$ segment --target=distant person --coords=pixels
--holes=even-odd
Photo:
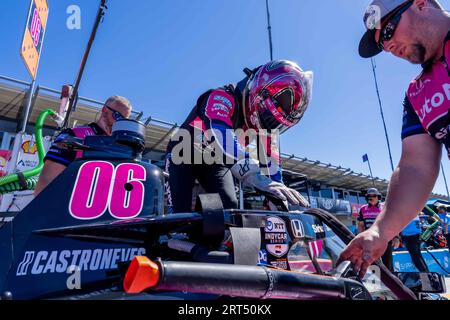
[[[421,239],[420,241],[421,229],[420,218],[419,215],[405,227],[401,233],[403,243],[410,254],[413,263],[419,272],[429,272],[427,265],[421,253]]]
[[[352,224],[350,229],[354,235],[357,235],[358,233],[358,228],[355,220],[352,220]]]
[[[420,223],[424,225],[430,224],[429,223],[429,218],[431,217],[423,212],[420,212],[419,215]]]
[[[383,203],[381,203],[382,196],[378,189],[374,188],[370,188],[366,194],[366,198],[367,204],[361,207],[359,212],[358,223],[358,234],[362,233],[369,229],[373,224],[381,212],[383,208]],[[383,262],[392,272],[393,268],[393,260],[392,255],[394,243],[391,241],[389,244],[382,257]]]
[[[361,277],[365,274],[368,267],[384,253],[390,242],[423,209],[439,175],[443,145],[450,157],[450,93],[449,89],[450,79],[450,15],[437,0],[374,0],[364,13],[364,22],[367,29],[360,42],[359,53],[363,58],[370,58],[384,51],[413,64],[420,65],[423,69],[419,75],[412,80],[407,90],[403,104],[402,152],[399,163],[390,180],[387,197],[384,208],[371,228],[358,235],[341,254],[339,261],[350,260]],[[393,75],[395,70],[387,70]]]
[[[438,214],[439,218],[441,221],[441,227],[442,225],[444,235],[447,241],[447,247],[450,247],[450,236],[449,232],[450,216],[449,212],[447,211],[447,207],[443,205],[440,205],[438,208]]]
[[[110,136],[112,133],[112,127],[117,120],[127,118],[131,115],[132,107],[131,103],[126,98],[118,96],[109,97],[101,110],[100,116],[98,120],[87,125],[64,130],[56,137],[47,154],[44,160],[45,161],[43,169],[40,175],[38,183],[34,192],[35,197],[39,195],[43,190],[76,159],[80,157],[82,153],[75,151],[62,148],[56,144],[69,136],[83,139],[87,136],[98,135],[103,135]]]

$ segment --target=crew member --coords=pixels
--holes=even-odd
[[[412,261],[419,272],[429,272],[427,265],[421,253],[421,239],[420,241],[421,229],[420,218],[418,214],[417,217],[406,226],[401,233],[403,243],[410,254]]]
[[[403,105],[404,111],[402,138],[402,152],[400,161],[391,178],[384,208],[371,228],[358,235],[341,254],[340,260],[350,260],[362,277],[366,272],[368,267],[384,253],[389,242],[423,209],[428,198],[432,191],[439,174],[443,144],[450,154],[450,70],[450,16],[437,0],[374,0],[364,15],[364,20],[367,30],[360,43],[359,52],[362,57],[367,58],[375,56],[384,50],[411,63],[422,65],[423,70],[411,83],[407,90]]]
[[[69,150],[58,146],[58,142],[62,141],[69,136],[75,137],[83,139],[87,136],[94,135],[112,135],[112,127],[115,122],[120,119],[127,118],[131,115],[132,107],[131,103],[126,98],[118,96],[113,96],[108,98],[100,112],[99,119],[95,122],[89,123],[88,125],[64,130],[56,137],[47,154],[46,154],[44,166],[39,178],[34,194],[35,198],[45,188],[76,159],[82,156],[82,153],[73,150]]]
[[[449,229],[448,227],[450,223],[450,215],[447,211],[447,207],[443,205],[440,205],[438,208],[438,215],[441,221],[441,227],[442,225],[444,235],[447,241],[447,247],[450,247],[450,238]]]
[[[371,227],[380,213],[381,213],[383,207],[383,203],[381,203],[382,196],[380,192],[375,188],[371,188],[366,192],[366,197],[367,205],[362,206],[359,212],[358,223],[358,234],[363,232]],[[393,258],[392,260],[393,243],[391,242],[388,246],[385,252],[382,257],[383,263],[391,270],[393,270]]]

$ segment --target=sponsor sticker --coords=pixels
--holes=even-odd
[[[271,263],[272,266],[279,269],[288,270],[288,263],[287,259],[278,259],[272,262]]]
[[[296,238],[301,238],[305,236],[306,235],[304,226],[301,220],[291,220],[291,224],[293,236]]]
[[[274,256],[279,258],[283,256],[287,253],[289,249],[287,232],[286,231],[286,226],[285,221],[278,217],[268,217],[266,225],[264,229],[264,239],[266,244],[266,248],[267,252]]]
[[[268,263],[267,251],[263,249],[262,248],[259,252],[258,257],[258,264],[267,265]]]
[[[232,108],[233,105],[232,105],[231,101],[227,98],[221,95],[215,95],[213,100],[216,101],[220,102],[224,104],[229,108]]]

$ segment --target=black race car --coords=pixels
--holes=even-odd
[[[426,288],[414,282],[415,293],[409,289],[380,263],[375,264],[364,279],[358,279],[349,261],[336,265],[339,254],[354,235],[332,215],[322,210],[312,209],[302,212],[223,210],[218,195],[199,195],[196,213],[164,215],[164,172],[154,165],[141,161],[143,146],[143,131],[140,123],[122,119],[121,130],[114,132],[112,137],[87,137],[83,142],[71,138],[63,145],[84,151],[83,158],[73,163],[20,213],[0,213],[0,293],[3,299],[186,299],[193,300],[225,298],[280,299],[344,299],[357,300],[386,299],[417,299],[420,291],[442,292],[442,279],[432,274],[419,275],[421,280],[433,285]]]

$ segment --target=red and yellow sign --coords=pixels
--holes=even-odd
[[[31,76],[34,80],[36,77],[42,46],[46,27],[49,9],[48,7],[47,0],[31,0],[30,7],[21,48],[20,53]]]
[[[26,140],[22,145],[22,151],[27,154],[36,154],[37,150],[37,145],[36,143],[32,143],[31,140]]]

